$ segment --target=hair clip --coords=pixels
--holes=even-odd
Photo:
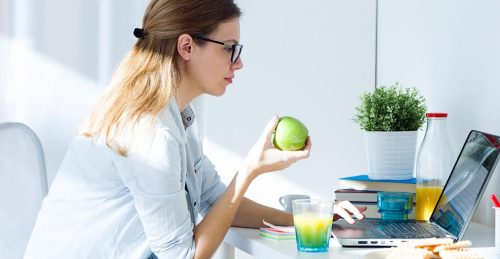
[[[143,29],[139,28],[135,28],[133,32],[134,36],[140,39],[142,39],[146,36],[146,32]]]

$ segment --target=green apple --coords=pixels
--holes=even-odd
[[[275,147],[281,150],[294,151],[303,149],[308,135],[308,130],[302,122],[295,118],[288,116],[282,116],[279,120],[274,132],[273,137],[273,143]]]

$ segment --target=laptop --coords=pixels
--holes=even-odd
[[[479,131],[472,130],[469,134],[438,201],[428,222],[424,221],[409,220],[399,221],[376,219],[366,219],[350,224],[343,220],[336,221],[333,225],[332,232],[342,246],[349,247],[385,247],[396,246],[401,243],[413,239],[419,239],[436,237],[441,238],[447,237],[456,241],[462,238],[475,211],[500,157],[500,137]]]

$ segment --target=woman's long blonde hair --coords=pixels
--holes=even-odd
[[[109,87],[101,98],[81,130],[81,134],[92,139],[104,137],[106,145],[121,155],[127,156],[129,143],[119,140],[120,136],[128,129],[133,129],[140,119],[151,118],[151,126],[155,117],[175,94],[181,78],[181,74],[178,62],[177,39],[181,34],[200,35],[207,35],[214,31],[218,24],[241,15],[240,10],[232,0],[152,0],[146,10],[143,20],[144,37],[140,38],[129,53],[119,65],[113,76]]]

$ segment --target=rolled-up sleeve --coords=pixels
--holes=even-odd
[[[193,258],[195,250],[193,235],[193,226],[187,204],[186,193],[181,181],[182,175],[181,158],[178,140],[167,132],[157,132],[151,143],[151,148],[145,151],[131,153],[127,159],[128,163],[128,169],[121,172],[124,183],[133,197],[135,206],[153,252],[159,258]]]
[[[218,199],[225,191],[227,187],[224,183],[222,183],[218,174],[213,164],[208,157],[204,155],[202,159],[202,170],[203,176],[201,194],[201,200],[200,213],[203,217],[208,213],[213,205]]]

